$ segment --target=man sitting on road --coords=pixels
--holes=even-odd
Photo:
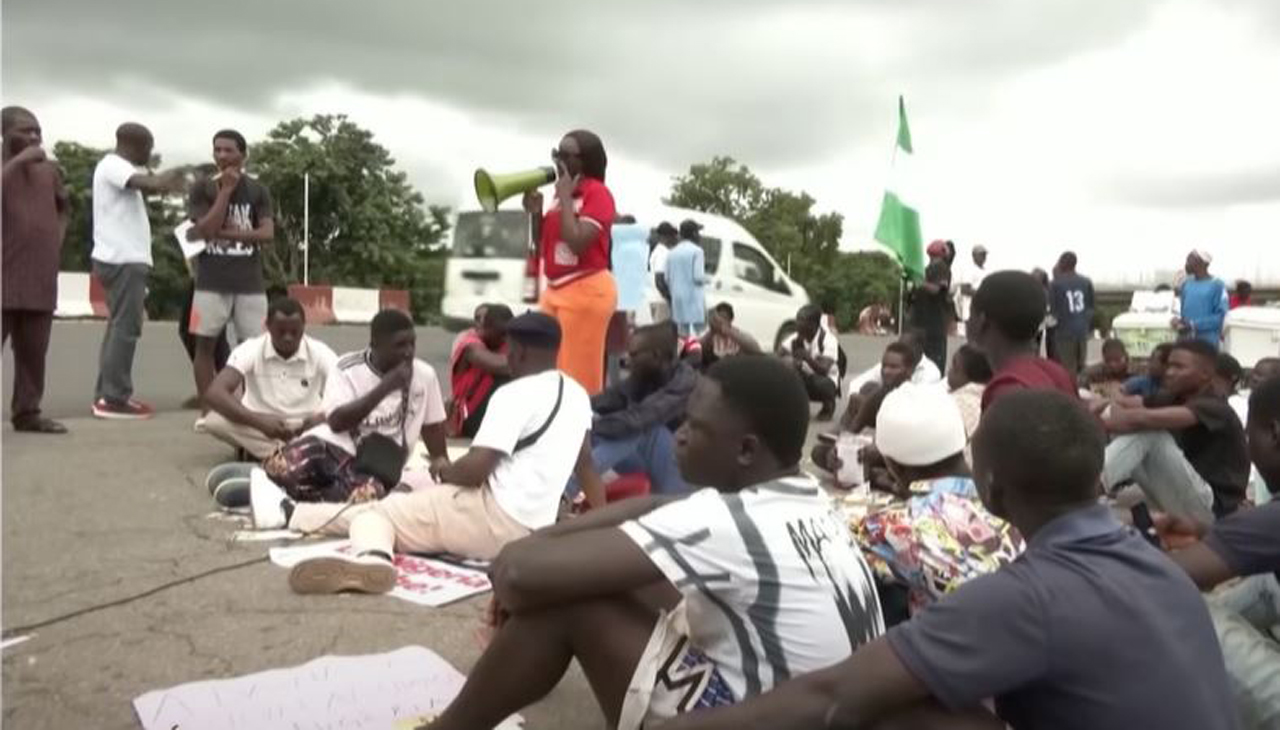
[[[642,473],[648,476],[653,492],[659,494],[682,494],[690,490],[680,475],[675,456],[673,431],[684,420],[688,399],[699,376],[688,363],[676,360],[677,336],[671,322],[636,328],[628,345],[629,377],[592,398],[594,417],[592,428],[592,455],[597,472]]]
[[[434,368],[415,357],[416,335],[412,320],[405,313],[386,308],[371,320],[369,348],[341,356],[333,377],[327,378],[322,405],[325,421],[283,447],[263,464],[267,474],[297,501],[331,501],[360,500],[380,497],[398,485],[401,471],[420,434],[433,462],[448,462],[444,403]]]
[[[1097,397],[1109,398],[1123,394],[1125,384],[1136,374],[1131,370],[1129,356],[1125,344],[1119,339],[1112,338],[1104,341],[1101,348],[1102,362],[1090,365],[1084,369],[1080,379],[1081,384]]]
[[[289,584],[298,593],[329,593],[346,590],[380,593],[392,590],[397,576],[392,560],[393,551],[444,552],[471,559],[492,559],[509,542],[555,522],[564,486],[572,470],[582,484],[592,507],[604,506],[604,490],[591,465],[590,440],[591,412],[587,393],[574,379],[555,369],[562,330],[552,317],[532,311],[513,319],[509,325],[509,364],[515,379],[495,392],[482,425],[467,454],[454,463],[436,462],[431,469],[439,484],[407,492],[398,491],[377,502],[353,506],[336,503],[295,503],[259,472],[252,477],[252,508],[255,527],[266,529],[288,526],[297,531],[350,535],[353,549],[350,556],[323,556],[301,562],[290,571]]]
[[[731,304],[723,301],[713,309],[709,316],[709,330],[701,337],[702,367],[709,367],[721,359],[742,354],[759,355],[763,352],[754,337],[734,326],[735,313]]]
[[[882,355],[878,385],[870,385],[867,395],[852,398],[841,419],[839,428],[833,435],[838,437],[839,432],[858,434],[866,429],[874,427],[881,403],[887,394],[909,381],[913,359],[923,359],[922,353],[901,340],[889,343]],[[829,436],[825,439],[820,438],[811,451],[811,458],[815,465],[835,473],[840,465],[836,457],[835,440]]]
[[[982,501],[994,515],[1009,520],[1027,540],[1027,550],[1011,564],[971,580],[831,668],[802,676],[735,706],[692,713],[663,726],[663,730],[759,730],[779,728],[959,728],[1089,730],[1104,728],[1160,728],[1164,730],[1232,730],[1237,727],[1222,658],[1205,603],[1182,571],[1096,501],[1106,435],[1075,397],[1047,390],[1020,390],[1005,393],[987,409],[975,440],[975,478]],[[982,707],[992,697],[996,717]]]
[[[484,418],[488,402],[495,390],[511,378],[506,356],[506,328],[513,317],[511,310],[505,304],[487,304],[476,329],[466,331],[459,336],[451,351],[451,398],[448,410],[451,436],[473,438]]]
[[[267,333],[244,341],[231,353],[226,366],[206,389],[205,400],[212,411],[195,423],[196,431],[211,435],[260,461],[269,457],[294,437],[324,421],[322,402],[326,384],[336,371],[338,357],[327,345],[305,334],[305,313],[299,302],[291,298],[278,298],[267,305]]]
[[[1176,342],[1170,353],[1162,392],[1149,398],[1124,397],[1114,400],[1104,423],[1110,433],[1117,434],[1107,448],[1103,484],[1110,490],[1129,480],[1137,482],[1155,509],[1207,522],[1234,511],[1244,498],[1249,475],[1249,460],[1242,424],[1225,399],[1215,392],[1213,382],[1217,349],[1199,339]]]
[[[1172,347],[1172,343],[1162,343],[1155,346],[1149,355],[1146,373],[1132,377],[1125,383],[1122,389],[1122,394],[1128,396],[1139,396],[1144,397],[1154,395],[1160,390],[1169,352]]]
[[[1280,721],[1280,645],[1272,628],[1280,624],[1280,501],[1272,501],[1262,506],[1236,513],[1210,526],[1190,520],[1157,515],[1156,522],[1164,543],[1173,550],[1171,556],[1202,590],[1209,591],[1229,580],[1244,576],[1244,581],[1216,593],[1208,599],[1244,727],[1272,728]],[[1247,430],[1250,455],[1272,495],[1280,493],[1280,378],[1274,378],[1255,388],[1251,395]]]
[[[833,419],[841,377],[839,362],[839,344],[835,336],[829,335],[822,325],[822,311],[817,305],[809,304],[800,308],[796,316],[796,333],[783,343],[778,354],[791,362],[800,375],[811,401],[822,404],[816,420],[823,421]]]
[[[901,334],[896,341],[908,346],[913,355],[910,362],[909,381],[918,384],[940,383],[943,379],[943,375],[936,365],[929,359],[924,357],[919,332],[909,330]],[[849,401],[859,396],[866,390],[868,385],[877,386],[881,384],[881,365],[877,364],[868,368],[848,382],[846,389],[849,399],[846,403],[846,412],[851,408],[855,414],[860,407],[860,403],[851,405]]]
[[[713,486],[681,498],[655,497],[630,499],[541,531],[506,547],[493,565],[495,635],[452,704],[429,727],[433,730],[479,730],[491,727],[552,691],[575,658],[587,675],[608,726],[628,730],[655,726],[684,712],[697,718],[704,709],[735,703],[838,661],[882,632],[883,625],[869,570],[828,496],[797,469],[809,420],[808,395],[795,371],[772,357],[740,357],[715,364],[699,382],[689,402],[688,417],[676,436],[681,471],[687,482]]]
[[[1076,398],[1077,390],[1075,379],[1057,363],[1038,356],[1037,337],[1045,317],[1046,297],[1044,286],[1032,275],[1021,271],[1006,270],[993,273],[984,279],[970,305],[970,317],[966,326],[968,341],[985,354],[994,374],[983,393],[982,404],[984,411],[1000,396],[1011,391],[1025,389],[1053,389]]]

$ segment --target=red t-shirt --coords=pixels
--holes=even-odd
[[[1035,356],[1027,355],[1008,362],[1000,371],[996,372],[984,390],[981,405],[984,412],[1001,394],[1021,389],[1034,389],[1057,390],[1074,397],[1078,398],[1078,391],[1074,379],[1058,363]]]
[[[599,228],[598,235],[581,254],[575,254],[566,243],[561,240],[561,216],[560,201],[556,200],[544,216],[540,242],[544,273],[551,288],[558,288],[592,273],[607,269],[609,265],[609,249],[610,231],[616,212],[613,196],[604,183],[593,178],[582,178],[573,195],[575,211],[580,219]]]

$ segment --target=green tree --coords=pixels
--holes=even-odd
[[[746,166],[729,157],[714,157],[711,162],[692,165],[687,174],[677,177],[665,202],[669,205],[689,208],[732,218],[749,231],[809,293],[810,299],[835,315],[841,328],[852,327],[861,308],[874,303],[884,303],[896,310],[900,268],[889,256],[876,252],[845,253],[838,250],[843,231],[843,217],[837,213],[815,214],[815,200],[806,193],[768,187]]]
[[[280,287],[303,280],[304,175],[310,175],[310,282],[318,284],[409,289],[415,315],[421,322],[438,312],[442,294],[445,253],[439,244],[449,225],[449,209],[436,206],[425,207],[422,196],[413,189],[387,150],[375,142],[372,134],[340,115],[319,115],[282,122],[268,133],[267,139],[251,146],[249,168],[271,192],[275,205],[276,243],[264,250],[264,264],[270,284]]]

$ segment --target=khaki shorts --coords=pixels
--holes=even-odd
[[[728,706],[738,702],[713,661],[691,643],[685,612],[685,605],[682,601],[672,611],[661,614],[633,675],[622,704],[617,730],[635,730],[656,726],[677,716],[694,710]]]
[[[266,294],[237,294],[196,290],[194,294],[188,330],[194,335],[205,337],[216,337],[222,332],[229,322],[233,323],[236,340],[241,342],[261,334],[264,330],[268,304]]]

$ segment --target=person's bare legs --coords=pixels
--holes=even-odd
[[[196,387],[197,396],[200,402],[200,408],[202,412],[207,413],[209,409],[204,400],[205,393],[215,377],[215,354],[219,338],[200,336],[195,336],[195,351],[193,359],[193,370]]]
[[[433,730],[476,730],[492,728],[506,718],[547,695],[559,683],[573,658],[579,661],[610,727],[616,726],[627,689],[658,620],[658,611],[638,597],[627,596],[587,601],[511,617],[498,632],[469,675],[461,692],[435,722],[429,726]]]

